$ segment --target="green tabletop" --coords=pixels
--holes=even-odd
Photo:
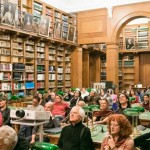
[[[102,141],[104,138],[104,137],[108,135],[107,126],[108,125],[95,125],[94,128],[94,130],[91,130],[91,134],[93,142],[96,143],[102,143]]]

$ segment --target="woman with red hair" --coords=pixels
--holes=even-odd
[[[135,150],[134,143],[133,139],[129,136],[132,134],[132,129],[131,125],[128,120],[124,115],[120,114],[112,114],[114,115],[110,115],[108,119],[108,128],[109,136],[108,136],[104,138],[101,146],[101,150]]]

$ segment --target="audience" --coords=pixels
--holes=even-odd
[[[83,88],[81,90],[81,96],[83,100],[84,98],[84,97],[89,95],[89,92],[85,90],[87,89]]]
[[[10,110],[7,106],[7,99],[4,95],[3,97],[0,97],[0,111],[2,115],[3,121],[3,125],[7,125],[11,126],[10,119]]]
[[[0,128],[2,126],[3,122],[3,120],[1,112],[0,113]]]
[[[96,121],[96,125],[98,123],[106,123],[102,121],[104,120],[102,119],[104,119],[109,116],[109,115],[113,113],[113,111],[111,110],[109,110],[109,104],[107,100],[108,99],[101,99],[100,101],[99,99],[100,106],[100,110],[93,113],[93,117],[94,115],[93,120],[94,121]]]
[[[77,105],[75,104],[79,103],[77,102],[82,100],[83,102],[83,100],[81,96],[81,91],[78,91],[78,90],[74,92],[74,96],[70,101],[70,106],[71,108],[75,106]]]
[[[1,127],[0,128],[0,149],[3,150],[29,150],[29,145],[26,140],[22,137],[18,135],[18,137],[16,132],[12,127],[5,125]]]
[[[34,96],[32,101],[32,105],[28,105],[27,108],[28,110],[35,111],[44,111],[44,107],[40,105],[39,106],[40,98],[38,96]],[[25,125],[21,125],[20,127],[19,134],[23,136],[28,137],[31,135],[32,131],[32,129],[33,127]]]
[[[134,141],[133,140],[130,136],[132,133],[132,128],[129,122],[125,116],[120,114],[113,114],[115,115],[111,115],[108,119],[108,129],[109,135],[103,139],[101,147],[101,150],[110,150],[108,149],[115,150],[120,150],[118,149],[127,150],[133,150],[135,149],[134,145]]]
[[[119,106],[117,110],[115,112],[119,114],[124,114],[124,112],[123,112],[126,108],[130,108],[131,106],[129,100],[129,98],[126,94],[122,93],[121,95],[120,93],[119,100]]]
[[[40,98],[38,96],[34,96],[32,101],[32,105],[28,105],[27,108],[29,110],[42,111],[44,111],[44,107],[38,103],[40,103]]]
[[[62,130],[58,143],[58,147],[59,145],[60,149],[67,150],[94,150],[93,143],[91,138],[91,134],[89,128],[84,126],[82,123],[82,121],[84,118],[85,114],[84,110],[80,107],[78,106],[76,106],[72,108],[70,114],[70,119],[71,125],[65,126]]]
[[[137,95],[136,97],[135,91],[132,89],[131,91],[130,89],[129,97],[131,97],[135,99],[131,101],[132,104],[137,103],[139,103],[139,99]]]
[[[48,93],[49,93],[47,100],[47,102],[51,101],[49,102],[54,102],[55,100],[56,94],[54,92],[50,92],[50,89]]]
[[[149,94],[145,94],[143,97],[143,101],[142,105],[146,111],[150,111],[150,105]]]
[[[40,93],[39,92],[37,96],[40,98],[39,106],[40,105],[44,106],[45,104],[46,103],[44,98],[42,94]]]
[[[62,96],[58,95],[56,95],[55,100],[53,104],[52,114],[60,120],[60,121],[64,119],[63,118],[67,115],[66,113],[69,108],[69,104],[62,99]]]
[[[98,106],[98,102],[100,98],[97,94],[95,90],[91,90],[90,94],[88,95],[90,96],[85,96],[84,99],[85,103],[89,105],[92,105],[97,104]]]
[[[50,112],[50,118],[49,122],[44,124],[43,127],[44,130],[47,129],[58,127],[61,125],[59,123],[52,114],[51,112],[53,107],[53,103],[51,102],[47,102],[44,107],[44,110]],[[25,138],[29,141],[28,142],[32,144],[33,143],[36,141],[37,138],[38,140],[38,136],[36,136],[37,131],[38,133],[39,127],[40,126],[35,126],[32,130],[32,136]],[[49,138],[44,140],[45,142],[49,142],[51,140]]]

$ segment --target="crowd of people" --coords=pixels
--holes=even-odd
[[[59,139],[58,144],[61,150],[69,150],[67,149],[76,150],[94,150],[93,142],[91,136],[90,129],[83,124],[85,122],[91,123],[91,121],[94,121],[94,124],[107,124],[108,128],[108,135],[103,141],[101,145],[101,150],[105,150],[109,149],[113,150],[117,150],[121,149],[126,150],[134,150],[136,146],[142,147],[144,146],[139,144],[139,139],[136,137],[135,141],[129,136],[132,134],[131,119],[129,116],[125,116],[124,111],[126,108],[130,108],[133,104],[137,103],[139,106],[144,107],[145,111],[150,111],[150,105],[149,94],[147,91],[143,92],[139,91],[140,90],[134,91],[130,86],[127,91],[123,91],[119,95],[115,94],[114,89],[101,89],[99,93],[96,89],[91,89],[91,91],[87,91],[85,88],[79,89],[75,89],[74,91],[68,90],[65,94],[61,95],[57,93],[49,91],[46,97],[39,93],[35,96],[33,96],[32,105],[26,107],[26,109],[33,111],[50,111],[50,117],[49,122],[43,125],[44,129],[48,129],[63,126],[63,128]],[[21,143],[25,143],[25,148],[20,148],[23,150],[29,149],[29,145],[39,140],[39,138],[36,133],[38,134],[39,126],[33,126],[35,127],[21,125],[18,135],[13,128],[10,121],[10,109],[7,105],[7,99],[3,95],[0,99],[0,127],[0,131],[8,129],[10,136],[15,136],[11,139],[13,139],[14,146],[10,150],[15,149],[15,146],[18,146],[18,142]],[[93,116],[87,116],[87,115],[82,107],[91,105],[99,105],[99,110],[94,111]],[[5,138],[6,134],[0,134],[0,149],[2,144],[6,144],[4,139],[10,137],[6,137]],[[50,142],[50,139],[46,137],[44,140],[46,142]],[[150,137],[150,133],[148,135],[144,137]],[[19,148],[23,145],[19,144]],[[138,137],[142,140],[144,138]],[[89,119],[84,119],[87,117]]]

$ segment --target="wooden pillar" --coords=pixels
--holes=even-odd
[[[71,80],[72,78],[71,82],[71,86],[74,87],[78,88],[82,88],[82,48],[77,47],[72,53],[71,56],[71,70],[72,68],[71,75]]]
[[[113,81],[113,84],[117,85],[118,88],[118,45],[114,43],[109,43],[107,44],[106,57],[106,81]]]
[[[89,76],[89,53],[88,49],[84,50],[83,49],[82,63],[83,61],[82,67],[83,65],[82,74],[82,86],[86,88],[88,88],[90,83],[89,80],[90,79]]]
[[[98,82],[96,83],[100,82],[100,73],[101,75],[100,71],[101,73],[100,66],[101,68],[100,61],[101,63],[100,56],[101,55],[96,55],[95,62],[96,67],[95,74],[95,82]]]
[[[137,84],[137,83],[141,82],[139,76],[139,72],[140,74],[139,69],[139,53],[136,53],[134,58],[135,60],[134,59],[135,63],[135,76],[134,83]]]

